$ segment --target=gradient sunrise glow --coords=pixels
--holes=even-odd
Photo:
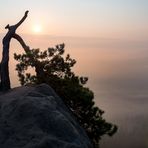
[[[25,10],[29,10],[29,16],[23,25],[20,29],[20,32],[23,33],[32,34],[31,29],[32,26],[35,21],[40,21],[44,26],[44,31],[42,34],[50,35],[63,36],[85,36],[109,38],[130,38],[143,39],[148,36],[148,16],[147,18],[148,10],[147,8],[148,4],[148,0],[91,0],[53,0],[46,0],[42,1],[38,0],[12,0],[14,1],[6,0],[1,0],[0,8],[1,12],[0,14],[1,22],[0,32],[4,32],[4,26],[8,23],[12,24],[17,22],[22,16]]]

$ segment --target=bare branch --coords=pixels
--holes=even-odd
[[[29,52],[30,50],[29,45],[28,47],[22,38],[20,38],[22,37],[17,34],[14,34],[13,37],[15,39],[19,42],[25,51],[25,52]]]
[[[28,12],[30,11],[27,10],[24,15],[22,19],[15,25],[13,25],[17,28],[16,29],[24,22],[28,15]]]

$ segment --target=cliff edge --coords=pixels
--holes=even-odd
[[[84,130],[80,126],[69,111],[61,99],[57,95],[47,84],[42,84],[37,86],[24,86],[12,89],[6,93],[0,93],[0,148],[92,148],[91,144]]]

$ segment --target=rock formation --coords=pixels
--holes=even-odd
[[[37,86],[24,86],[12,89],[7,92],[0,94],[0,148],[92,148],[91,144],[85,132],[79,125],[76,121],[72,114],[62,101],[50,87],[45,84],[42,84]]]

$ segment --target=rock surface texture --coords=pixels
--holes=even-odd
[[[74,118],[62,101],[50,87],[44,84],[36,86],[26,86],[15,88],[11,90],[6,93],[1,93],[0,96],[0,148],[90,148],[92,147],[89,140],[84,131],[75,120]]]

